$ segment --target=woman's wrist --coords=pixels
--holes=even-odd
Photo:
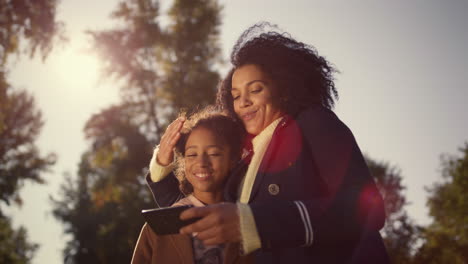
[[[170,173],[174,168],[174,164],[175,163],[171,162],[165,166],[159,162],[157,158],[159,150],[159,146],[156,146],[155,150],[154,150],[152,158],[150,162],[149,168],[150,172],[150,179],[154,182],[158,182],[160,181]]]

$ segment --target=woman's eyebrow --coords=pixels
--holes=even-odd
[[[268,84],[263,80],[257,79],[259,80],[255,79],[257,80],[253,80],[247,83],[246,86],[249,86],[256,82],[261,82],[259,83]]]
[[[267,83],[267,82],[263,80],[258,79],[250,81],[244,85],[247,87],[253,84],[253,83],[258,82],[263,83],[265,86]],[[232,91],[238,90],[238,88],[234,87],[232,87],[231,90]]]

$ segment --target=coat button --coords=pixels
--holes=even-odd
[[[271,184],[268,186],[268,190],[271,195],[276,195],[278,194],[280,190],[278,185],[276,184]]]

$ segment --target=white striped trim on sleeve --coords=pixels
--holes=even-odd
[[[302,201],[294,201],[298,209],[302,219],[304,225],[305,231],[305,244],[302,246],[308,246],[312,245],[313,239],[313,233],[311,224],[310,220],[309,215],[305,206]]]

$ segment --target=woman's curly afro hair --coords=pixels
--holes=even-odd
[[[242,34],[233,48],[230,59],[233,67],[218,87],[217,102],[222,108],[227,110],[231,115],[235,116],[231,91],[232,76],[235,70],[247,64],[253,64],[259,66],[273,81],[277,89],[274,93],[277,97],[277,102],[281,110],[288,114],[294,116],[303,110],[315,104],[321,105],[329,109],[333,108],[335,101],[339,96],[335,87],[333,74],[338,71],[323,57],[319,56],[314,47],[294,40],[288,33],[279,33],[272,30],[278,30],[277,26],[266,22],[262,22],[254,25],[248,29]]]

